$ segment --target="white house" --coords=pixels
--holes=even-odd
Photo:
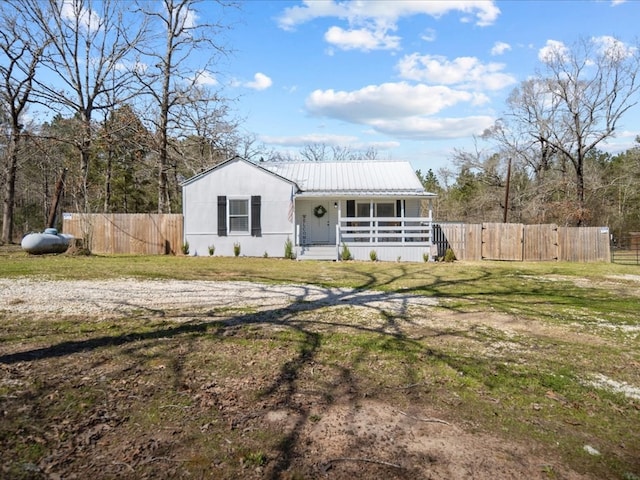
[[[339,259],[345,245],[355,260],[369,260],[372,251],[381,260],[423,261],[424,257],[433,255],[431,201],[435,195],[425,191],[409,162],[387,161],[300,162],[267,162],[253,163],[237,156],[186,180],[183,184],[184,241],[188,242],[190,255],[209,255],[209,247],[215,247],[215,255],[234,256],[234,247],[244,256],[284,257],[286,242],[291,241],[297,259]]]

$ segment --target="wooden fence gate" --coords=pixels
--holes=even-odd
[[[497,223],[486,223],[482,225],[482,259],[491,260],[498,260],[519,261],[523,261],[524,226],[521,224]]]

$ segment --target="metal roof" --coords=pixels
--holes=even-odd
[[[340,194],[345,195],[381,195],[436,196],[425,191],[415,172],[409,162],[399,161],[375,161],[310,162],[266,162],[258,164],[267,170],[296,183],[300,189],[302,195]]]

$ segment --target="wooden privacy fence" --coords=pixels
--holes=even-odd
[[[87,242],[91,252],[101,254],[176,254],[181,253],[183,238],[183,214],[95,214],[63,213],[63,232],[70,234]]]
[[[554,260],[582,262],[600,261],[611,262],[610,236],[608,227],[559,227],[553,224],[531,225],[495,223],[474,224],[454,223],[433,223],[433,239],[438,251],[438,256],[443,257],[448,247],[452,249],[457,259],[466,260],[550,261]],[[181,254],[183,238],[183,214],[93,214],[63,213],[63,232],[84,240],[91,251],[100,254]]]
[[[549,261],[553,260],[583,262],[602,261],[611,262],[609,231],[608,227],[559,227],[554,224],[531,225],[496,223],[472,224],[453,223],[447,224],[434,224],[434,241],[438,249],[438,256],[443,257],[448,247],[452,249],[457,259],[468,260]]]

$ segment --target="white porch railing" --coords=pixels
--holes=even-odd
[[[432,242],[432,223],[431,218],[425,217],[340,217],[336,229],[337,245],[348,244],[370,245],[382,244],[386,246],[410,244],[415,245],[421,244],[429,246]]]

